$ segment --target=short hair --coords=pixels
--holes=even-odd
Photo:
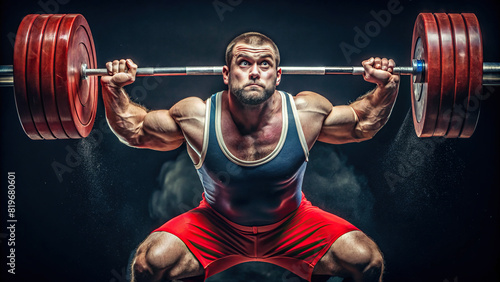
[[[275,61],[276,59],[276,67],[279,67],[280,59],[280,55],[279,50],[276,44],[268,37],[260,33],[256,32],[247,32],[238,36],[231,41],[227,46],[225,56],[226,64],[229,68],[232,61],[233,53],[233,49],[236,44],[242,42],[249,45],[260,46],[268,44],[274,49],[276,56]]]

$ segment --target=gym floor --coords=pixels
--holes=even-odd
[[[500,280],[499,167],[499,126],[498,121],[499,87],[487,87],[476,131],[470,139],[416,138],[410,110],[410,77],[402,77],[398,99],[389,122],[372,140],[356,144],[336,145],[317,144],[312,151],[303,190],[313,203],[352,222],[375,240],[385,255],[386,267],[385,281],[496,281]],[[201,198],[201,185],[183,147],[170,153],[128,148],[108,130],[100,97],[94,130],[89,138],[78,140],[32,141],[25,135],[18,121],[12,88],[0,88],[1,124],[0,144],[1,168],[0,281],[126,281],[129,259],[135,248],[153,229],[172,217],[194,206]],[[1,30],[0,65],[12,65],[13,41],[19,23],[27,13],[82,13],[89,22],[97,51],[98,67],[116,58],[131,58],[141,66],[195,66],[224,64],[225,45],[241,32],[255,30],[270,36],[279,46],[283,66],[355,65],[372,56],[392,57],[398,65],[409,65],[413,24],[419,12],[471,12],[477,15],[483,34],[484,62],[500,62],[498,1],[422,1],[400,0],[338,2],[330,1],[278,1],[218,0],[173,2],[42,0],[38,1],[2,1],[0,5]],[[168,108],[180,99],[193,95],[204,99],[225,87],[220,76],[205,77],[170,77],[140,78],[127,89],[135,101],[151,109]],[[374,87],[360,77],[348,76],[285,76],[279,88],[294,94],[306,89],[323,94],[335,104],[347,104]],[[260,263],[247,263],[210,277],[209,281],[301,281],[282,268]],[[9,171],[15,174],[15,223],[8,222],[8,185]],[[371,25],[370,34],[363,43],[356,33]],[[11,257],[14,248],[15,274],[9,273]],[[389,11],[390,18],[376,19],[384,10]]]

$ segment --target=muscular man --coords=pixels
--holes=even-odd
[[[169,221],[149,235],[138,248],[132,267],[133,281],[153,281],[182,279],[202,281],[210,276],[242,262],[259,261],[276,264],[309,281],[325,281],[331,276],[348,277],[355,281],[380,281],[384,267],[382,255],[376,244],[362,232],[347,221],[313,206],[303,195],[301,187],[309,151],[316,141],[337,144],[362,141],[372,138],[388,119],[398,92],[399,76],[392,73],[395,64],[393,60],[374,58],[363,61],[365,80],[377,84],[376,88],[349,105],[334,106],[324,97],[314,92],[304,91],[295,96],[276,90],[281,80],[280,57],[278,49],[272,40],[260,33],[250,32],[236,37],[228,46],[226,52],[226,64],[223,68],[223,80],[229,89],[215,94],[205,101],[195,97],[186,98],[177,103],[169,110],[150,111],[131,102],[123,87],[134,82],[137,66],[130,60],[116,60],[106,64],[110,76],[102,77],[103,95],[107,118],[111,127],[122,142],[134,147],[164,151],[175,149],[186,141],[188,152],[196,168],[204,188],[203,199],[198,207]]]

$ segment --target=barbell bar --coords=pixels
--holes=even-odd
[[[193,75],[197,76],[206,75],[222,75],[222,70],[223,66],[188,66],[184,67],[138,67],[136,77],[155,76],[186,76]],[[287,75],[330,75],[343,74],[362,75],[365,68],[357,66],[331,66],[327,67],[317,66],[313,67],[307,66],[281,66],[282,74]],[[483,86],[495,86],[500,85],[500,63],[490,62],[483,62]],[[409,66],[398,66],[394,68],[393,73],[404,75],[422,75],[426,64],[421,60],[412,60],[415,65]],[[9,87],[13,86],[13,65],[0,65],[0,86]],[[81,74],[83,80],[91,76],[102,76],[107,75],[107,69],[103,68],[93,69],[87,69],[87,65],[83,63]]]
[[[14,86],[18,115],[26,135],[34,140],[78,138],[87,137],[92,128],[96,116],[98,85],[97,76],[106,75],[108,70],[96,68],[96,57],[94,43],[88,23],[81,14],[50,15],[40,15],[34,14],[25,16],[18,29],[14,50],[14,64],[10,66],[0,66],[0,86]],[[411,91],[413,119],[416,133],[418,137],[443,136],[449,138],[469,138],[474,131],[479,115],[479,105],[483,85],[500,85],[500,63],[483,62],[481,32],[476,16],[470,13],[455,14],[435,13],[420,13],[415,22],[412,41],[411,66],[396,66],[393,72],[403,75],[411,75],[412,83]],[[199,67],[139,67],[136,76],[221,75],[223,66],[201,66]],[[303,67],[294,67],[284,66],[281,72],[286,75],[318,75],[345,74],[360,75],[364,73],[364,68],[359,66]]]
[[[140,77],[147,76],[166,76],[211,75],[222,75],[222,66],[196,66],[188,67],[138,67],[136,75]],[[360,75],[364,74],[364,68],[357,66],[330,66],[326,67],[320,66],[315,67],[307,66],[281,66],[282,74],[287,75],[334,75],[343,74]],[[500,63],[488,62],[483,62],[483,85],[487,86],[489,85],[493,86],[500,85]],[[410,75],[421,76],[425,68],[425,61],[413,59],[412,66],[396,66],[392,73],[403,75]],[[87,69],[87,65],[82,65],[82,76],[84,80],[89,76],[100,76],[107,75],[107,69],[102,68],[96,69]],[[421,81],[419,78],[415,81]]]

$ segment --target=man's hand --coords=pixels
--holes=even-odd
[[[382,59],[378,57],[374,58],[373,57],[369,59],[362,62],[365,72],[363,76],[366,81],[374,83],[380,86],[386,86],[390,81],[398,83],[399,81],[399,76],[392,73],[395,66],[395,62],[391,59],[383,58]]]
[[[103,76],[100,83],[109,85],[111,87],[117,88],[121,88],[134,82],[135,80],[137,69],[137,65],[130,59],[125,60],[124,58],[120,60],[115,60],[112,62],[107,62],[106,67],[108,72],[108,76]]]

